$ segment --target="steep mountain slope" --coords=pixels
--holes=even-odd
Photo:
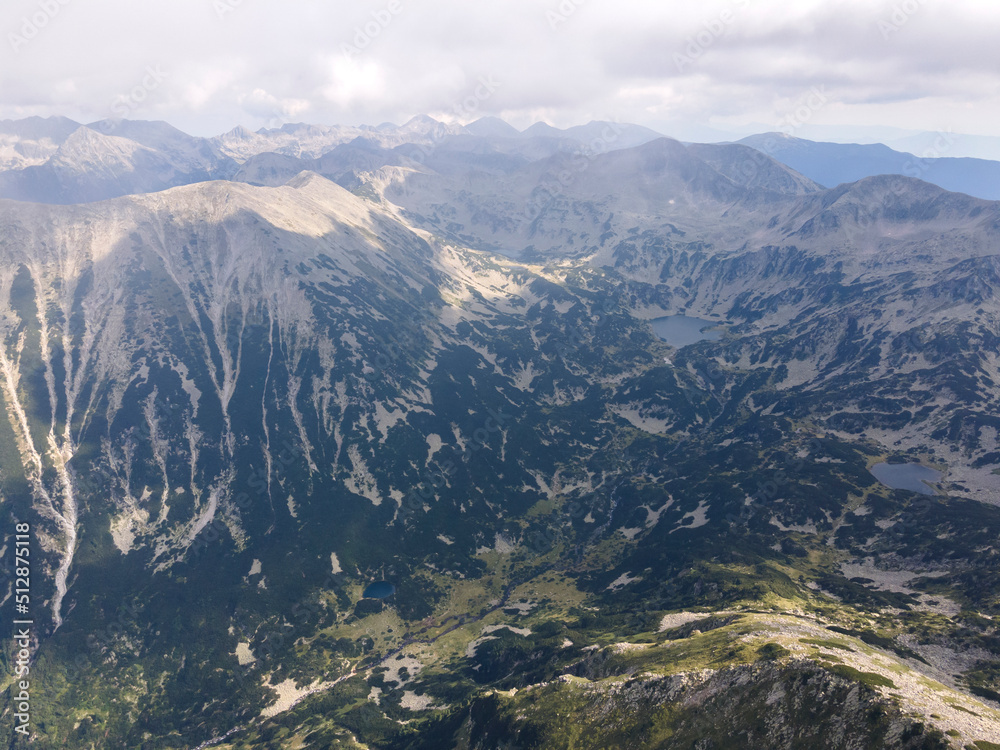
[[[81,125],[67,118],[57,117],[41,118],[37,116],[20,120],[8,120],[0,121],[0,170],[15,170],[43,164],[73,132]]]
[[[764,247],[770,244],[803,243],[821,252],[852,249],[863,243],[923,245],[944,227],[967,226],[971,234],[962,240],[981,246],[980,228],[990,237],[979,251],[964,246],[964,252],[995,253],[996,204],[949,194],[912,178],[883,178],[825,191],[771,159],[739,146],[684,146],[667,138],[638,147],[602,154],[579,152],[552,156],[498,176],[481,169],[465,171],[459,180],[429,168],[413,167],[380,170],[369,178],[373,189],[406,212],[411,221],[459,241],[511,255],[590,257],[601,266],[609,260],[608,247],[638,231],[650,229],[692,242],[710,243],[720,253]]]
[[[494,117],[483,117],[465,126],[467,131],[474,135],[484,137],[507,138],[519,138],[521,133],[502,119]]]
[[[165,122],[118,120],[103,120],[87,125],[92,129],[102,133],[128,139],[154,150],[168,158],[177,170],[190,174],[205,174],[204,180],[212,179],[229,178],[236,166],[232,160],[219,152],[208,139],[190,136]]]
[[[405,211],[409,220],[461,242],[516,257],[590,256],[639,226],[692,234],[703,240],[733,242],[758,221],[759,204],[790,205],[793,197],[758,188],[744,188],[671,139],[660,139],[635,148],[603,153],[578,150],[532,162],[501,177],[481,169],[468,172],[456,181],[429,168],[383,169],[370,178],[372,188]]]
[[[998,488],[1000,204],[948,193],[910,178],[872,178],[828,191],[739,147],[689,148],[667,138],[610,153],[570,152],[519,165],[460,134],[423,163],[380,145],[352,142],[327,161],[351,176],[353,192],[309,172],[272,187],[213,181],[89,205],[49,206],[0,201],[0,460],[4,519],[31,519],[36,535],[34,681],[38,747],[610,747],[624,730],[646,746],[678,747],[780,737],[784,747],[838,737],[859,747],[926,748],[1000,742]],[[657,338],[647,320],[682,312],[723,326],[719,339],[677,348]],[[869,469],[885,462],[925,462],[943,473],[931,496],[888,488]],[[609,717],[583,733],[567,714]],[[364,593],[377,580],[396,587],[385,601]],[[95,173],[111,145],[94,136]]]
[[[687,150],[704,161],[726,177],[745,187],[762,188],[779,193],[793,195],[801,195],[822,190],[822,186],[787,167],[771,158],[762,157],[748,146],[737,144],[690,144]]]
[[[123,195],[152,192],[172,187],[230,175],[236,166],[229,159],[212,150],[205,141],[200,142],[168,127],[156,127],[155,123],[134,124],[114,123],[115,128],[105,128],[116,135],[104,135],[98,122],[94,127],[82,126],[75,129],[44,162],[0,172],[0,197],[23,201],[58,204],[93,202]]]

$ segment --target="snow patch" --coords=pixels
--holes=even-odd
[[[235,655],[240,666],[245,666],[255,662],[256,658],[251,649],[249,643],[241,642],[236,647]]]
[[[617,591],[634,582],[642,580],[642,577],[632,577],[630,572],[624,573],[606,587],[606,590]]]
[[[697,509],[688,513],[682,518],[677,527],[671,530],[670,534],[685,529],[694,529],[704,526],[708,523],[707,512],[710,506],[704,501],[700,501]],[[684,525],[684,521],[689,518],[693,519],[692,523]]]

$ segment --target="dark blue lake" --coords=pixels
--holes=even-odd
[[[894,489],[908,490],[927,495],[932,495],[936,492],[926,483],[935,483],[940,481],[943,476],[941,472],[919,464],[892,464],[880,463],[872,467],[871,472],[881,483]]]
[[[712,321],[681,315],[674,315],[650,320],[652,327],[657,336],[672,346],[678,348],[703,341],[716,341],[721,339],[722,334],[721,330],[712,330],[712,327],[720,325],[718,321]]]
[[[383,599],[392,596],[395,592],[395,586],[388,582],[382,581],[370,584],[363,592],[363,598],[372,599]]]

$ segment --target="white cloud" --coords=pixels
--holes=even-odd
[[[8,0],[0,20],[0,117],[58,113],[85,120],[106,117],[108,104],[137,85],[149,65],[162,65],[171,75],[133,113],[134,118],[160,117],[199,135],[221,132],[240,122],[255,127],[283,118],[347,124],[401,122],[420,112],[454,113],[484,75],[503,83],[481,106],[482,114],[499,114],[522,126],[541,116],[561,126],[596,117],[636,121],[675,135],[698,126],[772,123],[787,115],[784,110],[811,87],[824,86],[830,100],[814,121],[995,133],[1000,115],[1000,47],[994,42],[1000,4],[955,0],[946,4],[929,0],[719,0],[692,3],[679,0],[506,0],[492,4],[455,0],[366,0],[362,2],[222,0],[233,9],[219,17],[212,0],[173,0],[169,3],[137,3],[124,0],[69,0],[36,36],[15,51],[9,40],[38,7],[37,0]]]
[[[330,63],[330,81],[323,91],[324,98],[342,108],[347,108],[361,101],[377,102],[387,94],[385,77],[378,63],[371,60],[362,60],[337,54]]]
[[[248,94],[244,93],[238,97],[238,101],[245,112],[255,118],[267,120],[294,119],[308,112],[311,106],[310,102],[304,99],[298,99],[292,98],[280,99],[262,88],[257,88]]]

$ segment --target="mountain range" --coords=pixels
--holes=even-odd
[[[538,125],[523,133],[490,118],[461,128],[418,117],[405,125],[358,128],[295,125],[195,139],[161,123],[2,122],[0,237],[0,501],[6,554],[13,557],[15,522],[31,522],[35,640],[31,645],[34,745],[41,748],[729,748],[979,748],[1000,747],[1000,296],[1000,204],[891,172],[832,185],[751,144],[685,144],[637,127],[603,122],[565,131]],[[872,472],[921,465],[931,484],[895,488]],[[670,327],[686,321],[699,332],[695,344],[673,340]],[[12,622],[14,581],[7,576],[4,617]],[[7,648],[3,689],[13,687]]]
[[[926,145],[919,151],[923,156],[897,151],[881,144],[868,144],[864,145],[814,142],[776,133],[745,137],[740,142],[762,151],[820,184],[830,187],[859,180],[869,176],[884,174],[903,175],[921,179],[949,190],[992,200],[1000,199],[1000,162],[983,159],[950,157],[946,155],[957,140],[945,133]]]
[[[241,126],[213,139],[190,136],[164,122],[104,120],[84,125],[59,117],[0,122],[0,197],[23,201],[59,204],[90,202],[217,179],[234,180],[264,185],[281,185],[300,171],[314,171],[337,181],[350,180],[350,173],[435,157],[435,170],[444,168],[443,158],[457,159],[452,169],[491,167],[504,171],[559,154],[596,154],[637,147],[664,137],[649,128],[622,123],[597,122],[561,130],[540,122],[520,132],[499,118],[485,117],[466,126],[443,123],[421,114],[400,127],[392,124],[356,127],[295,124],[252,132]],[[880,144],[857,145],[815,142],[771,132],[746,138],[739,142],[762,152],[818,184],[830,188],[872,176],[895,174],[918,178],[949,190],[991,200],[1000,199],[1000,162],[983,159],[949,157],[949,150],[964,142],[961,136],[944,135],[911,141],[916,153],[904,153]]]

